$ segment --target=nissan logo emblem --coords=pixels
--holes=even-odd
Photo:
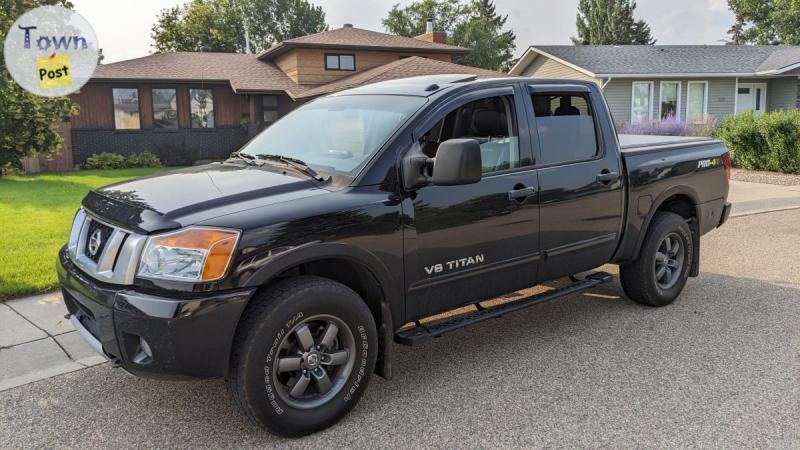
[[[87,248],[91,256],[96,256],[99,250],[102,243],[102,233],[100,229],[97,229],[91,236]]]

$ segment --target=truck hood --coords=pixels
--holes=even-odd
[[[212,164],[168,172],[111,185],[90,192],[83,202],[84,207],[106,220],[136,231],[148,233],[177,228],[246,208],[262,206],[272,203],[278,203],[325,192],[315,180],[268,166],[262,168],[235,164]]]

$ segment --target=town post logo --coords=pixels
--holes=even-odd
[[[78,90],[91,78],[97,65],[99,50],[97,38],[93,29],[85,19],[74,11],[58,6],[43,6],[27,12],[14,23],[6,36],[4,49],[7,68],[15,81],[26,90],[40,96],[54,97],[66,95]]]

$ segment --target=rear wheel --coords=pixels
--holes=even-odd
[[[377,355],[377,335],[373,318],[366,304],[355,292],[341,284],[325,278],[303,276],[280,282],[261,295],[246,312],[235,340],[229,373],[226,382],[233,398],[247,416],[257,424],[277,434],[288,436],[300,436],[324,429],[340,420],[356,403],[366,387],[374,368]]]
[[[655,216],[644,240],[640,254],[636,260],[620,267],[620,278],[623,289],[629,298],[644,305],[658,307],[665,306],[671,303],[680,295],[689,277],[694,249],[691,231],[685,219],[675,213],[659,212]]]

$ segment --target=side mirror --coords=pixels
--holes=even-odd
[[[482,175],[482,163],[479,143],[473,139],[450,139],[439,145],[434,162],[432,178],[432,184],[440,186],[452,186],[474,184],[480,182]]]

